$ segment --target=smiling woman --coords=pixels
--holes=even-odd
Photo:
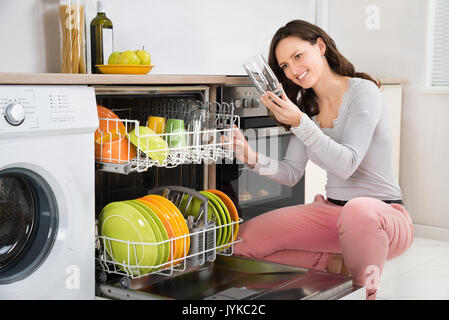
[[[372,81],[379,87],[379,82],[373,79],[370,75],[360,72],[356,72],[354,66],[339,52],[333,39],[325,32],[320,28],[308,22],[301,20],[295,20],[290,22],[276,32],[272,40],[270,47],[268,63],[281,83],[288,98],[294,102],[298,102],[298,106],[301,111],[312,117],[319,113],[317,97],[313,89],[311,88],[317,76],[322,70],[322,64],[326,63],[332,72],[341,76],[362,78]],[[294,53],[286,58],[284,57],[278,61],[277,56],[283,52]]]
[[[269,63],[279,80],[284,90],[280,97],[268,91],[262,95],[261,100],[280,124],[290,128],[293,134],[283,160],[279,161],[253,151],[241,135],[236,135],[237,145],[244,146],[236,149],[236,158],[246,160],[238,153],[242,151],[257,161],[248,166],[250,170],[285,185],[295,185],[304,175],[306,165],[309,160],[327,171],[326,197],[318,193],[311,203],[284,207],[266,212],[242,223],[239,234],[243,241],[234,245],[235,254],[283,264],[341,273],[345,269],[332,270],[332,254],[342,255],[355,285],[366,286],[366,299],[375,299],[379,278],[386,260],[400,255],[411,245],[413,238],[413,225],[409,214],[402,203],[402,194],[393,169],[392,142],[389,113],[376,81],[366,74],[355,72],[354,66],[339,53],[333,40],[320,28],[304,21],[296,20],[279,29],[273,37],[270,50]]]

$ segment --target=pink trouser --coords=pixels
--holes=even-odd
[[[346,265],[352,277],[353,284],[366,287],[366,299],[375,299],[381,273],[386,260],[399,256],[411,245],[414,231],[412,221],[406,209],[401,204],[388,204],[374,198],[362,197],[352,199],[342,207],[329,202],[321,195],[317,195],[312,203],[281,208],[264,213],[245,222],[240,226],[239,237],[244,240],[236,244],[234,248],[234,254],[284,264],[294,265],[299,267],[324,271],[328,263],[332,253],[342,253]]]

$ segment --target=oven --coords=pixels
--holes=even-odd
[[[304,177],[293,187],[284,186],[264,176],[254,172],[246,165],[235,159],[231,161],[223,161],[216,166],[216,182],[217,188],[228,194],[237,206],[239,213],[244,221],[268,211],[282,207],[304,203]],[[222,102],[235,103],[236,113],[240,118],[240,128],[254,150],[276,160],[281,160],[286,152],[292,133],[281,126],[267,113],[267,109],[258,99],[260,95],[255,87],[250,85],[226,85],[218,87],[217,98]]]

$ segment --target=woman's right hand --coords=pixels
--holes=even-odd
[[[253,150],[244,136],[242,131],[238,129],[239,128],[234,124],[233,136],[233,140],[231,144],[225,145],[228,148],[232,148],[235,153],[235,157],[242,162],[252,167],[256,166],[257,160],[257,153]],[[230,140],[228,136],[222,134],[221,139],[221,143],[226,143]]]

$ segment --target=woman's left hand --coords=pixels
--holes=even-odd
[[[282,93],[280,98],[270,91],[267,91],[260,99],[268,109],[272,111],[277,121],[290,126],[297,127],[300,123],[301,118],[303,113],[299,109],[286,95],[282,89]]]

